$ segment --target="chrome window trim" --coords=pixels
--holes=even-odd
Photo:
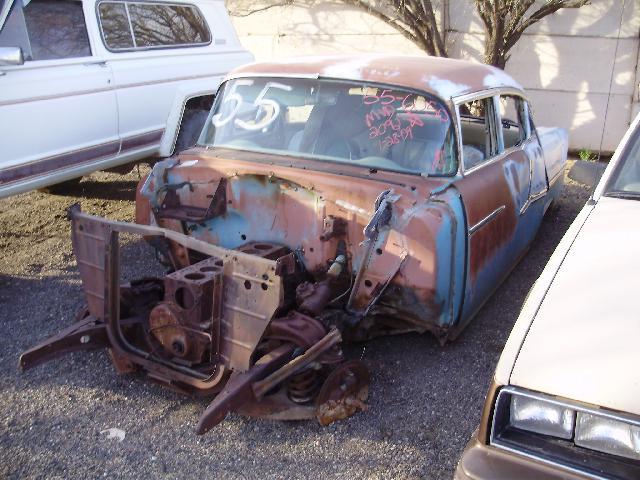
[[[471,101],[491,99],[492,103],[493,103],[494,117],[497,112],[495,112],[495,98],[497,94],[495,90],[491,89],[473,94],[468,94],[453,98],[454,108],[459,131],[458,138],[460,174],[464,176],[475,171],[484,166],[495,162],[498,157],[503,158],[500,152],[497,153],[487,158],[482,162],[468,169],[466,167],[464,163],[463,144],[461,122],[461,116],[459,110],[460,105]],[[491,129],[491,124],[489,128]]]
[[[99,0],[95,6],[95,12],[103,45],[110,53],[119,53],[174,49],[203,47],[211,45],[213,41],[213,35],[206,17],[202,12],[197,5],[189,3],[183,3],[148,0]],[[129,12],[129,4],[156,5],[160,5],[184,7],[190,7],[195,9],[201,17],[209,34],[209,42],[181,44],[141,47],[137,47],[137,44]],[[99,8],[102,3],[124,3],[130,30],[130,33],[133,41],[134,47],[120,48],[112,48],[108,46],[104,33]]]
[[[521,119],[519,107],[517,112],[519,127],[525,132],[525,137],[518,143],[505,150],[504,147],[504,138],[502,128],[500,128],[499,140],[501,151],[514,151],[522,148],[522,147],[530,138],[530,128],[528,128],[522,124],[522,117]],[[523,110],[522,114],[528,119],[528,102],[521,94],[515,93],[501,93],[496,96],[496,114],[499,120],[498,124],[502,126],[502,116],[500,113],[499,104],[500,100],[499,97],[506,96],[517,97],[522,102]]]
[[[520,455],[538,462],[562,468],[569,471],[594,479],[601,480],[608,480],[609,477],[603,477],[574,467],[563,462],[537,456],[522,450],[505,445],[495,438],[496,408],[503,396],[508,395],[516,395],[537,400],[541,400],[560,407],[569,408],[577,412],[587,413],[604,418],[624,422],[635,426],[640,427],[640,419],[629,414],[619,413],[615,413],[609,410],[589,405],[579,403],[575,401],[560,399],[553,396],[537,392],[526,390],[512,386],[507,386],[502,388],[496,397],[492,410],[491,428],[489,438],[489,444],[499,449]],[[592,451],[602,453],[595,450]]]
[[[459,167],[458,174],[463,177],[475,171],[484,166],[489,165],[511,153],[517,150],[521,150],[525,142],[531,138],[531,128],[525,129],[526,137],[522,142],[506,150],[503,149],[502,131],[500,127],[496,133],[499,146],[502,151],[469,169],[464,168],[464,160],[462,150],[462,141],[461,118],[459,112],[459,106],[470,101],[483,99],[493,97],[495,114],[496,118],[500,120],[497,124],[501,125],[501,118],[498,107],[499,97],[505,95],[515,96],[519,98],[524,102],[525,114],[531,111],[528,109],[529,99],[523,91],[513,87],[496,87],[450,98],[453,105],[452,111],[456,116],[456,127],[458,131],[458,146],[459,156],[458,163]]]
[[[479,170],[487,166],[492,165],[497,162],[503,160],[510,152],[503,152],[498,154],[491,157],[485,161],[477,165],[473,166],[473,167],[462,172],[463,176],[467,176],[478,170]]]

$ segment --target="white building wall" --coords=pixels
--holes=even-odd
[[[598,151],[602,142],[602,151],[613,151],[633,117],[639,110],[640,0],[592,0],[592,5],[578,9],[566,9],[544,19],[526,32],[512,51],[506,70],[524,86],[532,102],[537,124],[562,126],[570,130],[570,148]],[[421,50],[391,27],[366,12],[337,2],[316,1],[280,7],[274,7],[245,16],[231,17],[243,43],[260,60],[290,56],[346,52],[379,52],[405,54],[421,54]],[[447,43],[451,57],[481,60],[483,49],[483,27],[470,0],[441,0],[440,11],[446,13]],[[254,2],[232,0],[227,3],[232,13],[258,7]]]

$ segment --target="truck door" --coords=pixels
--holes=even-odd
[[[15,0],[0,31],[0,47],[21,47],[25,62],[21,65],[0,66],[0,149],[0,197],[25,191],[79,176],[78,169],[117,156],[120,148],[117,126],[117,110],[115,94],[112,89],[112,75],[110,69],[98,58],[92,55],[92,48],[84,14],[91,14],[92,6],[83,11],[83,2],[75,0],[32,1]],[[55,181],[51,181],[51,174],[56,174]]]

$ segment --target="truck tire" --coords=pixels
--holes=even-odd
[[[175,145],[174,154],[178,153],[195,145],[206,121],[208,114],[208,112],[204,110],[187,110],[184,114],[180,128],[180,131]]]

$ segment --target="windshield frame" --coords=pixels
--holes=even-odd
[[[450,178],[458,175],[460,168],[460,155],[458,141],[457,117],[453,114],[452,103],[430,92],[397,84],[375,82],[358,79],[312,75],[295,75],[258,73],[260,74],[234,75],[226,78],[220,85],[202,131],[195,145],[206,150],[217,149],[234,150],[253,153],[272,155],[288,159],[294,158],[357,168],[370,173],[381,171],[405,175],[433,178]],[[355,86],[400,90],[434,99],[445,109],[450,120],[449,130],[452,135],[452,146],[454,161],[454,166],[449,173],[443,174],[396,169],[385,167],[376,167],[336,160],[328,156],[309,154],[304,152],[266,151],[254,150],[237,146],[223,145],[213,145],[202,142],[212,116],[224,96],[219,94],[228,82],[240,79],[270,79],[275,81],[284,80],[313,80],[326,82],[351,83]],[[301,168],[308,169],[307,165],[298,167],[292,163],[292,168]],[[256,159],[257,162],[264,163],[260,160]]]

